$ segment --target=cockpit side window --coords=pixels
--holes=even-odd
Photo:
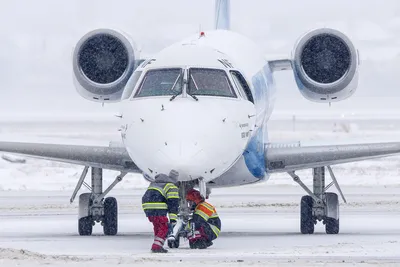
[[[253,103],[254,103],[254,100],[252,95],[251,90],[247,83],[245,79],[240,72],[236,71],[231,71],[231,72],[233,79],[239,90],[245,94],[244,97],[247,100]]]
[[[133,91],[135,88],[140,77],[142,73],[142,71],[135,71],[132,75],[128,81],[126,85],[123,93],[121,97],[121,100],[127,99],[131,96]]]
[[[178,68],[174,68],[172,69],[162,69],[150,70],[146,73],[140,86],[135,94],[135,97],[162,96],[174,95],[178,94],[182,92],[183,78],[183,74],[182,69]]]
[[[205,95],[210,96],[231,97],[236,98],[237,96],[231,84],[225,71],[217,69],[191,68],[189,71],[188,81],[189,79],[188,89],[188,93],[192,95]]]
[[[248,98],[242,86],[237,77],[238,76],[236,76],[232,73],[231,73],[232,75],[232,79],[238,90],[240,95],[241,95],[243,99],[248,100]]]

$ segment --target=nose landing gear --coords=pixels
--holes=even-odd
[[[169,248],[179,248],[180,244],[180,238],[184,238],[187,239],[190,234],[193,230],[189,222],[192,217],[192,208],[186,199],[187,192],[192,189],[193,189],[196,184],[193,180],[188,182],[180,182],[179,186],[180,204],[177,223],[171,228],[167,239]],[[198,184],[200,189],[200,193],[206,198],[210,192],[206,188],[206,184],[203,179],[199,179]]]

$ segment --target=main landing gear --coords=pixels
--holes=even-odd
[[[76,187],[70,200],[71,204],[74,200],[77,193],[81,187],[83,185],[89,189],[92,193],[84,193],[79,196],[78,231],[80,236],[87,236],[92,234],[93,226],[97,223],[101,223],[103,227],[103,231],[105,235],[116,235],[118,231],[118,209],[117,200],[113,197],[105,197],[114,187],[118,183],[122,180],[126,173],[121,172],[121,174],[117,176],[113,183],[103,192],[103,171],[101,168],[91,167],[91,187],[84,181],[89,169],[90,168],[86,166],[83,171]]]
[[[297,183],[309,194],[301,198],[300,209],[300,229],[302,234],[314,234],[314,227],[317,223],[317,221],[322,221],[325,226],[325,230],[327,234],[339,234],[339,205],[338,196],[336,193],[326,192],[332,185],[335,185],[343,200],[346,203],[344,196],[330,166],[326,166],[333,181],[329,185],[325,187],[325,167],[313,168],[313,192],[308,188],[294,172],[289,172],[289,174],[293,179]]]

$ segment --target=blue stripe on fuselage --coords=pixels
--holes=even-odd
[[[269,107],[269,91],[268,80],[269,68],[264,68],[252,77],[252,82],[254,89],[254,95],[256,111],[257,115],[256,122],[256,131],[249,143],[243,155],[245,160],[246,165],[251,174],[255,177],[259,179],[264,179],[266,174],[264,145],[267,133],[266,132],[266,122],[268,117]]]
[[[243,155],[246,165],[248,169],[254,177],[261,179],[265,178],[266,167],[265,169],[264,154],[263,137],[263,133],[262,129],[258,129],[255,135],[251,139]]]

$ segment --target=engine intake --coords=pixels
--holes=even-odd
[[[117,31],[109,29],[99,29],[90,32],[83,36],[76,45],[73,56],[73,64],[74,80],[76,88],[80,95],[87,99],[98,102],[119,102],[124,88],[135,68],[136,62],[135,60],[136,52],[135,44],[129,40],[127,36]]]
[[[296,45],[293,54],[293,69],[298,87],[303,95],[310,100],[320,102],[330,102],[343,100],[351,96],[356,90],[358,83],[358,68],[359,64],[358,53],[349,38],[339,31],[332,29],[323,28],[311,31],[302,37]]]

